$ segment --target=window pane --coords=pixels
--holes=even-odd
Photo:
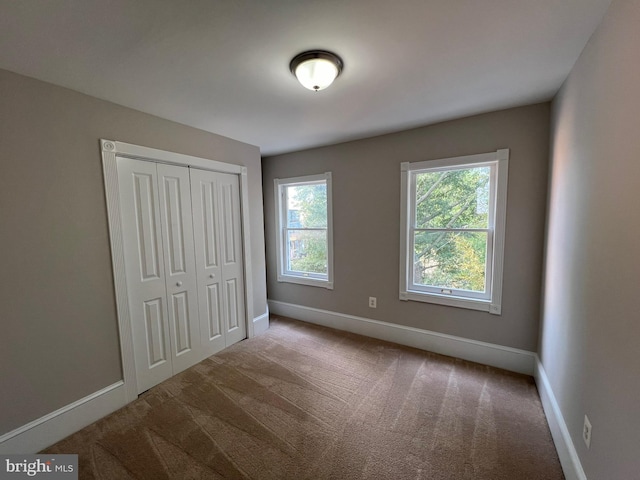
[[[485,292],[485,272],[487,241],[488,235],[484,232],[442,232],[415,232],[415,239],[413,274],[413,280],[415,284],[436,287]]]
[[[441,172],[428,172],[416,174],[416,228],[488,228],[489,208],[490,166],[479,167]]]
[[[308,273],[321,274],[326,275],[328,272],[327,265],[328,261],[327,246],[327,232],[323,230],[304,231],[306,230],[289,230],[287,233],[288,250],[287,255],[287,270]]]
[[[287,201],[287,228],[327,228],[327,190],[326,183],[292,186],[286,187]]]

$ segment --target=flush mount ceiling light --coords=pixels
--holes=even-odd
[[[342,71],[343,67],[343,61],[336,55],[328,51],[314,50],[301,53],[292,59],[290,66],[291,71],[305,88],[316,91],[322,90],[328,87]]]

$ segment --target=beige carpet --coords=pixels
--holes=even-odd
[[[79,453],[80,479],[341,479],[491,479],[526,480],[563,479],[562,472],[532,378],[525,376],[283,318],[272,318],[271,329],[260,337],[237,344],[144,393],[137,401],[47,449],[47,453]]]

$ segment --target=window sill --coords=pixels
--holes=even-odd
[[[278,275],[277,281],[283,283],[291,283],[298,284],[323,288],[333,290],[333,282],[331,281],[309,277],[301,277],[289,275]]]
[[[429,293],[409,291],[405,292],[401,292],[399,299],[405,301],[416,301],[450,306],[488,312],[495,315],[501,315],[501,305],[497,304],[493,304],[489,301],[483,300],[472,299],[460,297],[440,295]]]

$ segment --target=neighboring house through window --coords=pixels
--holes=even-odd
[[[507,186],[508,149],[490,153],[413,163],[402,163],[401,168],[402,177],[400,299],[428,302],[486,311],[496,314],[501,314],[502,278]]]
[[[333,255],[331,189],[331,173],[324,174],[285,179],[277,179],[274,182],[276,211],[277,242],[278,281],[303,284],[333,289]]]

